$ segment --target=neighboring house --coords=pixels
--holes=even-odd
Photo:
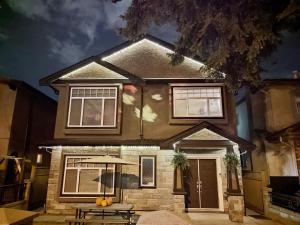
[[[39,207],[45,203],[48,174],[50,163],[50,154],[37,148],[40,143],[53,137],[56,111],[57,105],[55,101],[29,85],[22,81],[15,80],[0,76],[0,205],[15,201],[22,200],[24,197],[25,180],[27,182],[31,175],[31,165],[37,166],[35,180],[31,187],[31,191],[30,208]],[[39,158],[39,164],[37,164],[37,158]]]
[[[41,80],[40,84],[52,86],[59,94],[58,109],[54,140],[46,143],[52,148],[52,157],[47,202],[48,213],[74,213],[71,207],[75,202],[94,202],[96,197],[103,193],[103,185],[94,181],[104,171],[104,165],[99,164],[91,165],[77,163],[81,160],[99,155],[110,154],[136,163],[140,165],[123,166],[122,172],[127,174],[121,198],[118,182],[114,175],[120,168],[110,165],[111,176],[108,194],[117,202],[122,200],[134,204],[134,210],[156,210],[160,209],[185,210],[228,211],[228,192],[235,191],[239,195],[231,198],[237,200],[233,202],[242,215],[243,208],[242,185],[240,176],[233,185],[228,185],[226,169],[222,159],[227,152],[234,151],[237,155],[241,151],[254,149],[254,145],[236,136],[236,128],[235,105],[233,96],[225,87],[222,79],[216,80],[210,79],[198,69],[204,65],[196,60],[186,57],[183,63],[173,67],[166,53],[172,53],[173,46],[150,35],[136,42],[127,42],[96,56],[91,57]],[[191,177],[185,179],[186,196],[182,190],[173,190],[174,178],[174,169],[171,163],[175,150],[186,152],[189,160]]]
[[[274,80],[264,80],[264,87],[254,92],[245,89],[241,91],[237,104],[238,124],[238,135],[256,144],[257,148],[251,153],[242,154],[243,174],[243,180],[246,204],[248,207],[260,212],[264,212],[266,216],[286,222],[287,220],[300,222],[300,205],[299,184],[300,158],[300,151],[299,147],[300,141],[300,79],[276,79]],[[267,185],[271,189],[266,188]]]

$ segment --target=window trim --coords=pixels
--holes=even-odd
[[[209,85],[197,84],[193,85],[189,84],[184,84],[186,85],[171,85],[171,102],[171,119],[177,119],[175,120],[186,119],[194,120],[201,119],[224,119],[226,114],[225,109],[224,94],[225,96],[224,90],[224,86],[219,84],[213,85]],[[222,116],[184,116],[175,116],[174,113],[175,107],[174,100],[174,88],[219,88],[220,90],[221,98],[220,96],[221,104]],[[206,99],[208,98],[204,98],[202,99]]]
[[[60,171],[59,186],[59,191],[58,189],[59,194],[59,198],[61,202],[65,202],[66,201],[61,201],[61,199],[72,199],[76,198],[81,199],[93,199],[98,196],[102,194],[103,193],[74,193],[76,192],[70,193],[64,193],[65,179],[66,168],[65,166],[67,162],[67,157],[74,158],[85,158],[101,156],[102,155],[88,154],[81,154],[71,153],[73,154],[66,153],[62,153],[61,167]],[[107,196],[110,196],[115,198],[118,197],[118,188],[119,182],[116,175],[119,171],[118,166],[114,164],[114,169],[115,173],[114,178],[114,191],[111,195],[111,193],[106,193]],[[112,154],[117,157],[119,156],[117,155]],[[78,178],[77,183],[80,182]],[[92,167],[91,168],[87,168],[87,169],[91,169]]]
[[[157,166],[156,155],[140,155],[139,158],[139,188],[147,188],[151,189],[156,188],[157,170]],[[153,159],[153,174],[154,184],[152,185],[143,185],[142,182],[142,162],[143,158]]]
[[[118,114],[119,94],[119,86],[115,85],[104,85],[102,86],[72,86],[69,88],[68,107],[66,126],[68,128],[91,129],[89,128],[99,128],[103,129],[116,128],[118,124]],[[113,125],[82,125],[83,117],[84,105],[85,98],[86,99],[115,99],[114,121]],[[72,97],[72,90],[75,89],[100,89],[98,88],[105,89],[115,89],[116,91],[116,96],[114,97]],[[80,123],[81,125],[70,125],[71,104],[72,100],[73,99],[82,99],[81,104],[81,108]],[[104,101],[102,101],[102,111],[101,118],[102,124],[103,124],[104,110],[103,112],[104,106]]]

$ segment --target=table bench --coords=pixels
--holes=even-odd
[[[131,218],[134,213],[134,211],[132,211],[133,205],[131,204],[115,203],[109,206],[104,207],[100,206],[98,206],[95,204],[83,203],[85,204],[76,204],[72,206],[75,210],[76,208],[75,218],[67,221],[71,225],[72,225],[72,223],[76,224],[74,225],[87,223],[106,224],[131,224]],[[86,219],[86,215],[97,215],[102,217],[98,219],[94,218],[92,218]],[[111,216],[119,216],[122,218],[118,219],[115,219],[107,218]]]

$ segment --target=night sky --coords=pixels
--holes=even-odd
[[[53,97],[55,96],[52,90],[46,87],[40,87],[38,83],[39,79],[75,63],[92,55],[98,54],[126,40],[118,34],[118,28],[124,26],[124,22],[120,19],[120,15],[124,13],[130,4],[130,0],[124,0],[114,5],[110,0],[8,0],[6,1],[0,0],[0,75],[4,75],[16,79],[23,80],[47,94]],[[273,56],[265,61],[265,67],[266,71],[262,76],[265,78],[291,78],[291,74],[294,69],[300,71],[300,32],[292,34],[286,33],[284,41]],[[149,33],[166,41],[174,42],[178,36],[173,25],[168,24],[161,27],[151,27]]]

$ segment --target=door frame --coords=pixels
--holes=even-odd
[[[218,191],[218,196],[219,208],[187,208],[189,212],[190,211],[219,211],[224,212],[224,203],[223,196],[222,179],[221,160],[222,155],[210,154],[203,154],[199,153],[201,154],[187,154],[187,159],[215,159],[216,161],[216,169],[217,173],[216,175],[217,179]]]

